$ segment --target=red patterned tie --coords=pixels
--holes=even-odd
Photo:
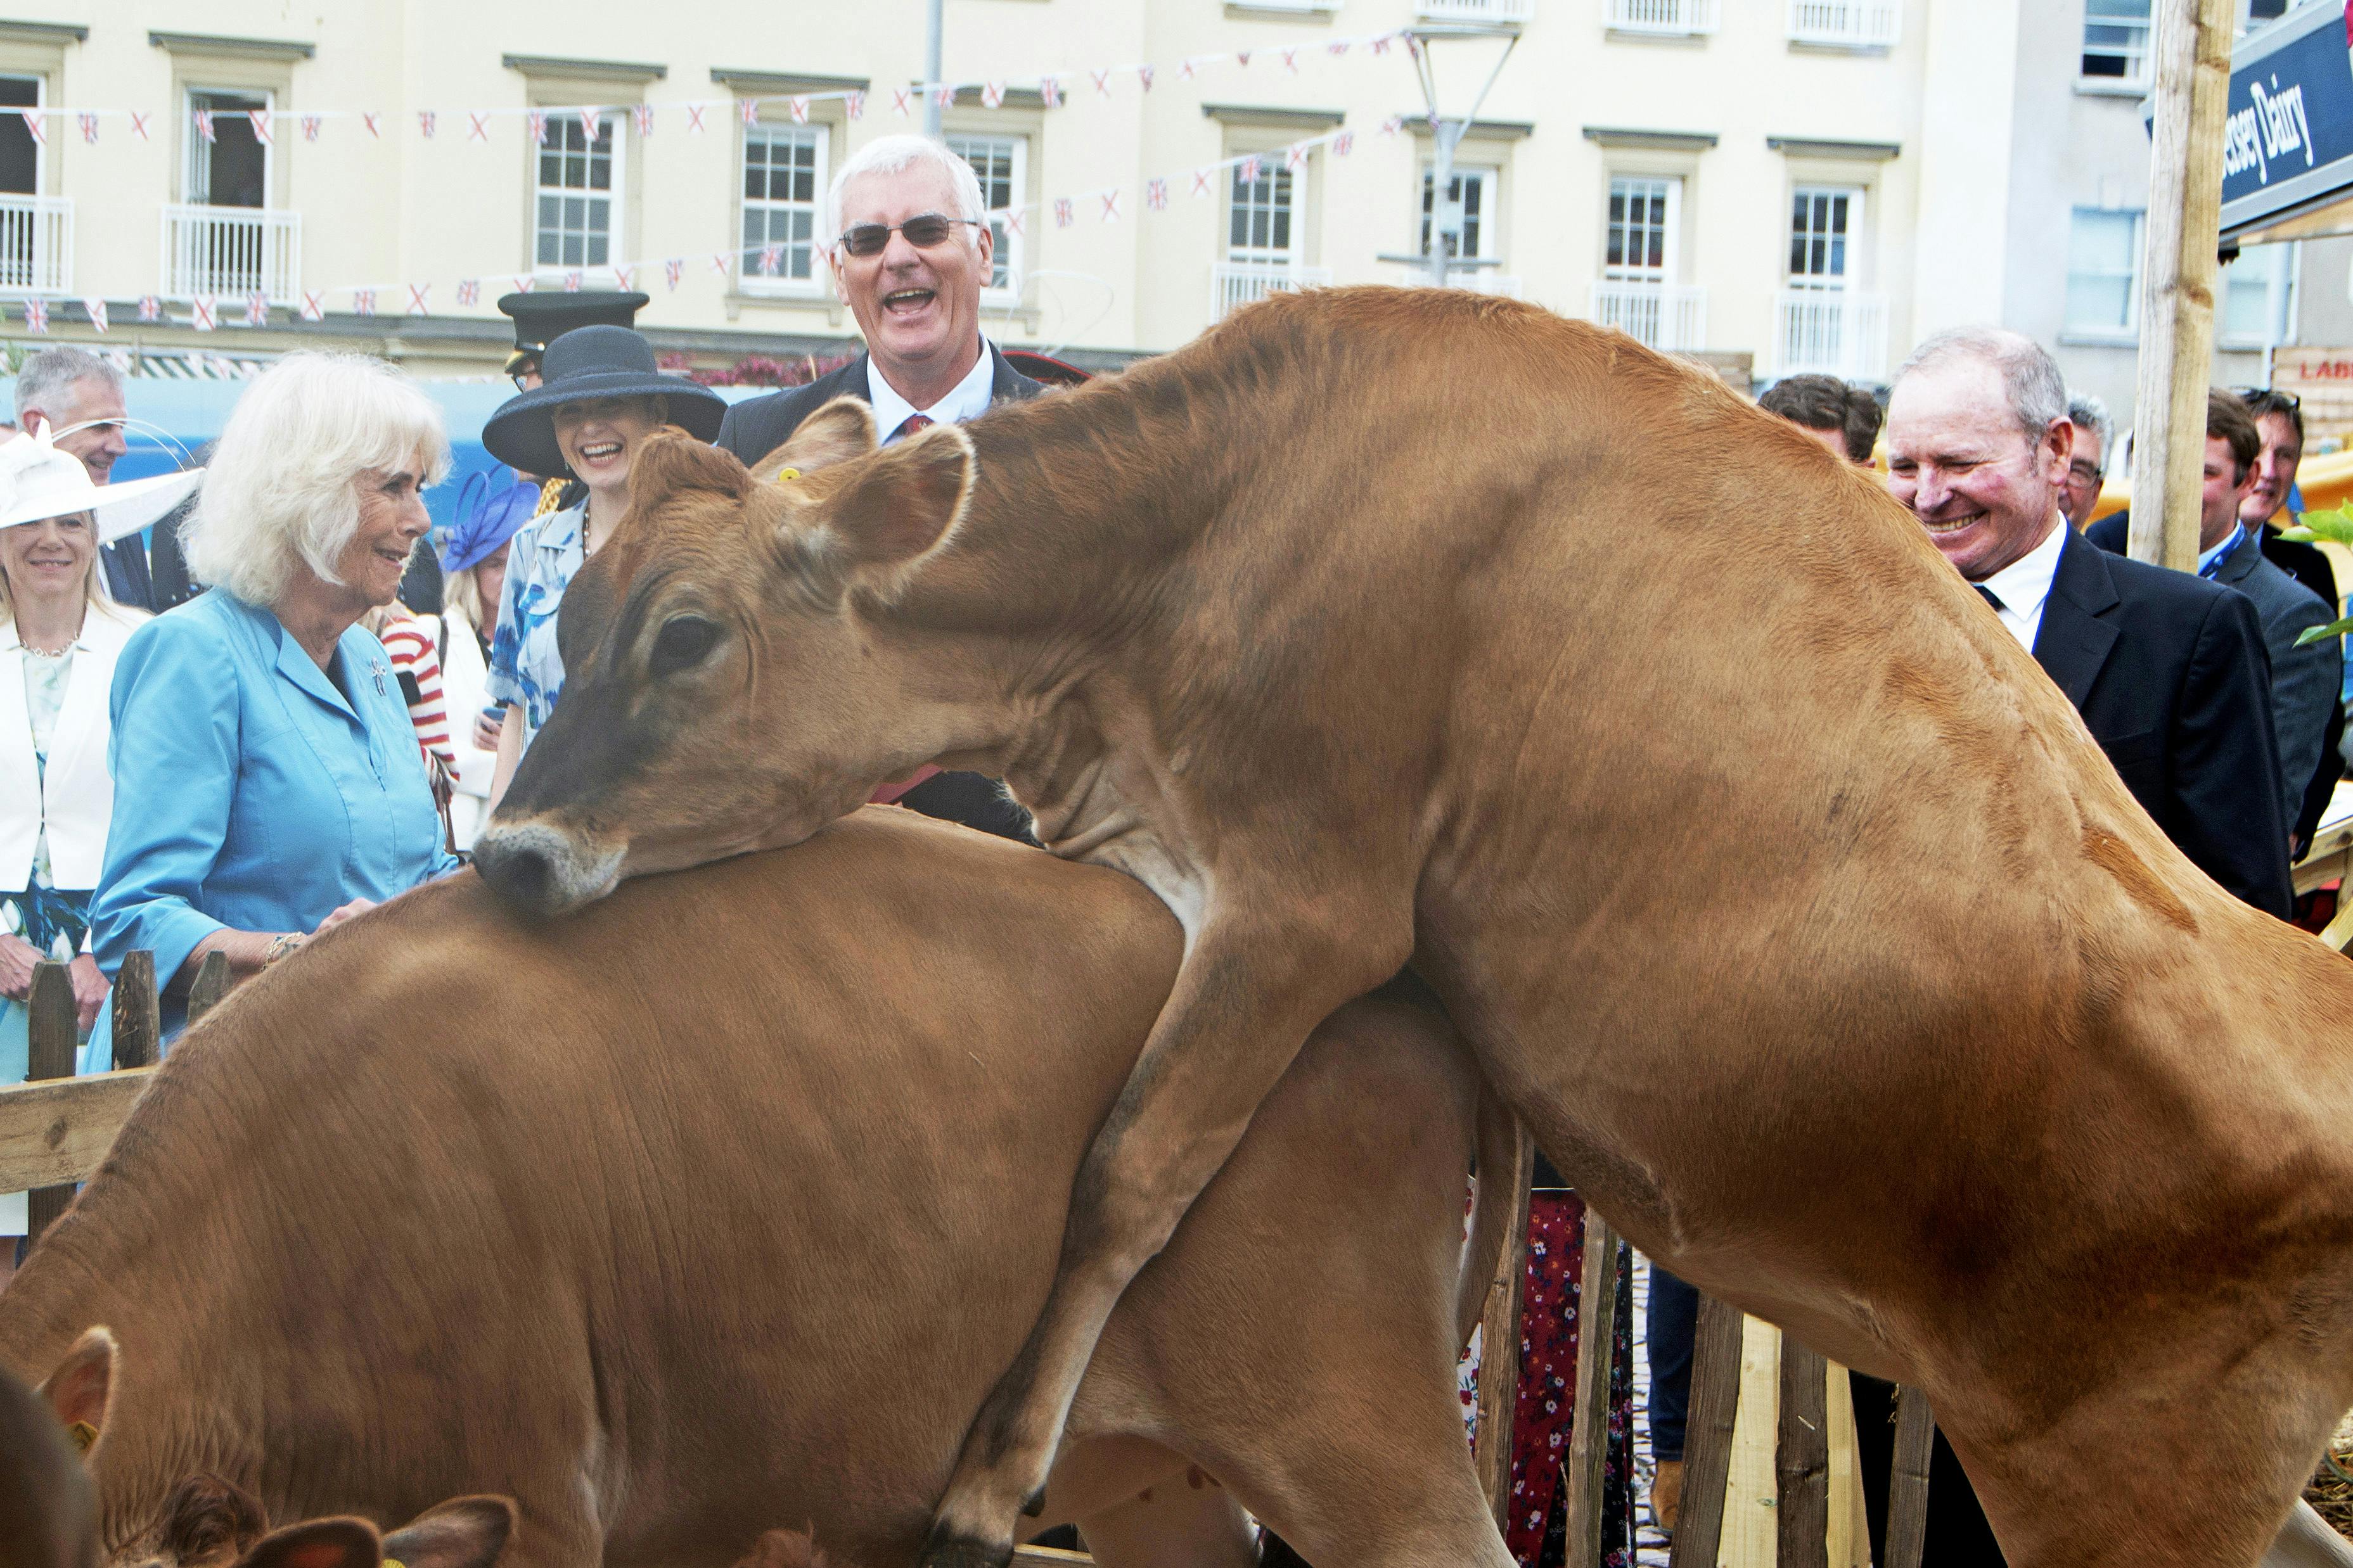
[[[896,430],[893,439],[903,439],[910,438],[936,423],[929,416],[919,412],[909,416]]]

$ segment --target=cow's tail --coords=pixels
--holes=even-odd
[[[1476,1146],[1478,1178],[1469,1237],[1465,1247],[1458,1301],[1458,1344],[1465,1344],[1483,1316],[1487,1298],[1503,1263],[1509,1228],[1518,1212],[1518,1190],[1526,1186],[1532,1156],[1527,1133],[1515,1114],[1482,1075],[1477,1112]]]

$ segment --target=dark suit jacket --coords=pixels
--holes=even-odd
[[[2285,920],[2292,909],[2287,842],[2263,631],[2254,605],[2245,595],[2201,578],[2105,553],[2085,537],[2069,534],[2036,635],[2034,657],[2072,701],[2134,795],[2178,847],[2218,884],[2255,907]]]
[[[145,542],[139,534],[132,534],[102,547],[100,553],[109,590],[116,602],[151,612],[155,608]]]
[[[839,396],[869,400],[868,355],[862,353],[849,363],[803,386],[734,404],[724,417],[715,444],[751,466],[783,444],[807,416]],[[898,803],[926,815],[1024,842],[1036,843],[1027,814],[1008,797],[999,783],[980,773],[943,772],[908,792]],[[1044,384],[1017,373],[992,343],[988,348],[993,360],[992,403],[1029,398],[1047,390]]]
[[[869,401],[869,355],[861,353],[850,363],[803,386],[735,403],[726,413],[714,445],[733,453],[749,467],[781,446],[807,416],[834,398],[847,395]],[[994,367],[991,403],[1032,397],[1046,390],[1044,384],[1018,373],[993,345],[988,345]]]

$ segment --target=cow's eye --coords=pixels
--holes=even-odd
[[[659,632],[649,658],[649,673],[658,678],[683,671],[701,663],[713,648],[722,632],[719,624],[698,616],[681,615],[668,621]]]

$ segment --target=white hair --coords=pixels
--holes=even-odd
[[[919,163],[928,163],[947,174],[959,210],[955,215],[978,225],[987,223],[987,214],[978,178],[971,164],[936,139],[914,133],[898,133],[879,138],[857,151],[833,175],[828,193],[824,245],[832,246],[842,233],[842,195],[849,182],[862,175],[897,174]],[[972,229],[968,241],[977,249],[979,229]]]
[[[440,409],[413,382],[385,362],[357,354],[301,352],[288,354],[255,380],[240,397],[218,440],[201,495],[180,532],[189,574],[254,605],[275,606],[301,565],[330,584],[341,584],[336,565],[359,524],[361,488],[366,476],[420,463],[419,488],[440,481],[450,461]]]
[[[1963,327],[1936,333],[1920,344],[1897,370],[1893,386],[1915,372],[1952,359],[1990,365],[2000,375],[2012,415],[2031,442],[2042,441],[2052,425],[2069,418],[2069,401],[2064,381],[2050,354],[2032,340],[2009,330],[1985,327]]]
[[[20,426],[28,411],[38,409],[56,421],[58,407],[74,387],[87,380],[99,380],[117,395],[122,391],[123,378],[119,369],[105,359],[76,348],[59,347],[43,350],[28,357],[19,369],[15,386],[15,408]]]
[[[2092,394],[2079,394],[2070,398],[2067,418],[2079,428],[2094,432],[2099,441],[2104,464],[2111,458],[2114,440],[2114,424],[2112,416],[2104,400]]]

